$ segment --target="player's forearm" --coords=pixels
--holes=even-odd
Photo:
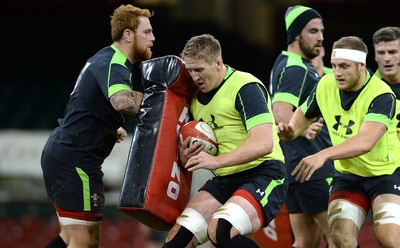
[[[364,154],[370,151],[371,147],[367,145],[363,145],[365,144],[363,140],[358,137],[355,136],[338,145],[333,146],[320,151],[321,154],[329,160],[333,160],[346,159],[353,158]]]
[[[309,126],[310,126],[313,121],[313,119],[307,119],[304,115],[300,108],[297,108],[288,124],[289,128],[290,129],[291,129],[293,133],[293,137],[295,138],[302,135],[305,135],[305,132]]]
[[[362,124],[362,125],[358,134],[354,136],[349,138],[342,143],[329,148],[325,149],[327,154],[327,158],[331,160],[352,158],[358,156],[362,155],[371,151],[384,134],[386,131],[386,127],[384,124],[376,122],[366,122]]]
[[[249,138],[238,147],[234,150],[228,153],[218,156],[218,159],[220,163],[220,167],[226,167],[235,165],[248,163],[268,154],[272,152],[274,143],[272,133],[272,124],[263,124],[252,128],[249,132]]]
[[[130,91],[122,91],[113,95],[110,99],[110,101],[113,107],[118,111],[123,114],[130,115],[134,115],[138,114],[143,96],[144,95],[140,92],[134,91],[128,92]]]

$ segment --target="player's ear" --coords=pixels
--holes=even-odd
[[[364,63],[360,63],[359,66],[359,71],[361,72],[366,70],[366,64]]]
[[[223,64],[222,56],[221,58],[220,56],[216,58],[216,64],[218,68],[222,68]]]
[[[129,42],[132,42],[133,38],[133,31],[129,29],[125,29],[123,33],[123,37]]]

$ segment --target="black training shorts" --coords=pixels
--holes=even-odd
[[[54,158],[43,152],[41,160],[45,184],[45,185],[49,199],[59,208],[64,210],[101,213],[104,205],[104,192],[102,179],[103,177],[103,172],[99,169],[88,170],[80,168],[79,165],[73,165],[62,162]]]
[[[249,192],[261,205],[266,219],[265,226],[279,213],[282,206],[285,201],[288,184],[286,177],[286,168],[284,164],[278,161],[272,161],[268,160],[254,168],[230,175],[224,176],[216,176],[206,182],[204,186],[200,189],[208,192],[222,204],[224,204],[239,188]]]
[[[290,183],[286,199],[286,206],[289,213],[301,213],[308,214],[317,213],[322,211],[326,211],[328,207],[330,182],[332,178],[322,179],[310,181],[306,181],[302,183]]]

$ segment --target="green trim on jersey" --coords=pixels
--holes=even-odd
[[[390,127],[390,119],[387,118],[387,116],[380,114],[373,113],[369,113],[365,115],[364,122],[370,121],[371,122],[379,122],[383,124],[389,129]],[[394,107],[395,106],[390,107],[393,109]]]
[[[382,77],[379,70],[375,70],[377,71],[373,74],[380,79],[382,79]]]
[[[108,73],[107,83],[108,87],[108,98],[109,98],[114,94],[120,91],[125,90],[132,91],[132,90],[128,85],[124,84],[120,84],[112,85],[110,88],[109,83],[111,82],[109,82],[111,74],[112,65],[114,64],[118,64],[125,67],[125,63],[127,59],[127,58],[115,45],[111,45],[111,47],[115,52],[110,62],[108,70],[109,70]]]
[[[268,113],[262,113],[264,114],[260,114],[251,118],[246,121],[246,126],[247,130],[249,130],[255,126],[266,123],[273,123],[272,115]]]
[[[300,92],[303,92],[304,84],[308,74],[308,69],[306,65],[304,64],[301,56],[297,54],[285,51],[281,51],[283,55],[287,56],[287,62],[285,67],[280,74],[280,77],[279,82],[281,81],[282,77],[285,73],[286,68],[293,66],[296,66],[304,68],[305,72],[303,77],[301,80],[301,85]],[[279,102],[284,102],[288,103],[292,105],[296,108],[299,106],[299,97],[290,93],[284,92],[276,92],[273,97],[272,103]],[[279,83],[277,87],[279,88]]]
[[[333,177],[329,177],[325,179],[328,184],[328,185],[332,185],[331,184],[333,180]]]
[[[290,52],[286,51],[282,51],[282,54],[287,56],[287,62],[286,67],[294,66],[298,66],[304,68],[306,70],[308,70],[306,65],[304,64],[301,56],[295,53]]]
[[[195,120],[202,120],[209,124],[213,129],[217,138],[219,144],[218,149],[218,155],[228,153],[236,149],[248,138],[248,130],[258,125],[268,123],[272,124],[274,144],[273,152],[248,163],[221,168],[214,170],[217,175],[222,176],[232,174],[249,169],[254,168],[266,160],[277,160],[283,162],[284,158],[279,142],[274,118],[272,113],[264,113],[249,119],[245,119],[245,127],[239,113],[235,107],[235,101],[239,91],[244,85],[251,83],[257,83],[266,90],[261,81],[249,73],[238,71],[236,69],[217,92],[209,103],[205,105],[201,104],[197,99],[197,94],[192,98],[190,106],[190,111]],[[267,102],[269,110],[272,110],[271,101],[268,97]],[[228,70],[227,74],[232,71]]]
[[[368,112],[371,103],[377,96],[388,93],[394,94],[388,85],[375,76],[372,76],[348,111],[344,110],[341,106],[341,101],[340,92],[333,74],[328,74],[322,78],[317,86],[316,93],[316,100],[320,109],[329,132],[333,146],[338,145],[350,138],[358,134],[361,126],[366,121],[378,122],[386,125],[388,129],[371,151],[362,155],[352,158],[337,160],[334,161],[335,169],[342,173],[349,173],[365,177],[385,175],[391,175],[396,168],[400,166],[400,154],[399,150],[400,144],[399,139],[396,138],[396,122],[394,118],[390,119],[384,115],[376,114],[363,114]],[[305,113],[307,109],[307,104],[302,104],[302,111]]]
[[[118,92],[124,90],[126,90],[130,92],[133,90],[127,85],[125,84],[115,84],[117,85],[113,85],[110,87],[108,89],[109,98],[114,94]]]
[[[260,204],[264,207],[266,206],[268,202],[268,198],[272,191],[277,187],[285,183],[285,178],[281,178],[283,179],[276,180],[272,180],[270,184],[268,186],[264,191],[265,192],[265,196],[261,199]]]
[[[82,182],[83,195],[84,211],[91,211],[90,196],[90,190],[89,177],[81,168],[77,167],[76,166],[76,170]]]
[[[297,109],[299,102],[299,98],[296,96],[290,93],[284,92],[276,92],[273,98],[273,103],[278,102],[286,102],[296,107]]]
[[[333,69],[328,67],[325,67],[324,65],[323,69],[324,75],[333,73]]]

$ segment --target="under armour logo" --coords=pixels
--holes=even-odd
[[[260,196],[264,196],[265,192],[264,192],[259,189],[257,189],[256,193],[260,194]]]
[[[205,122],[214,130],[222,128],[222,127],[219,126],[215,121],[215,116],[211,114],[210,113],[210,117],[211,121]],[[202,121],[205,121],[201,119],[199,119]]]
[[[400,186],[394,185],[394,189],[400,190]]]
[[[351,129],[351,128],[355,123],[354,121],[350,120],[349,119],[349,123],[347,125],[342,123],[341,122],[341,116],[335,116],[336,121],[337,123],[333,125],[333,128],[336,130],[338,130],[339,126],[345,128],[346,128],[346,135],[352,134],[354,132]]]

